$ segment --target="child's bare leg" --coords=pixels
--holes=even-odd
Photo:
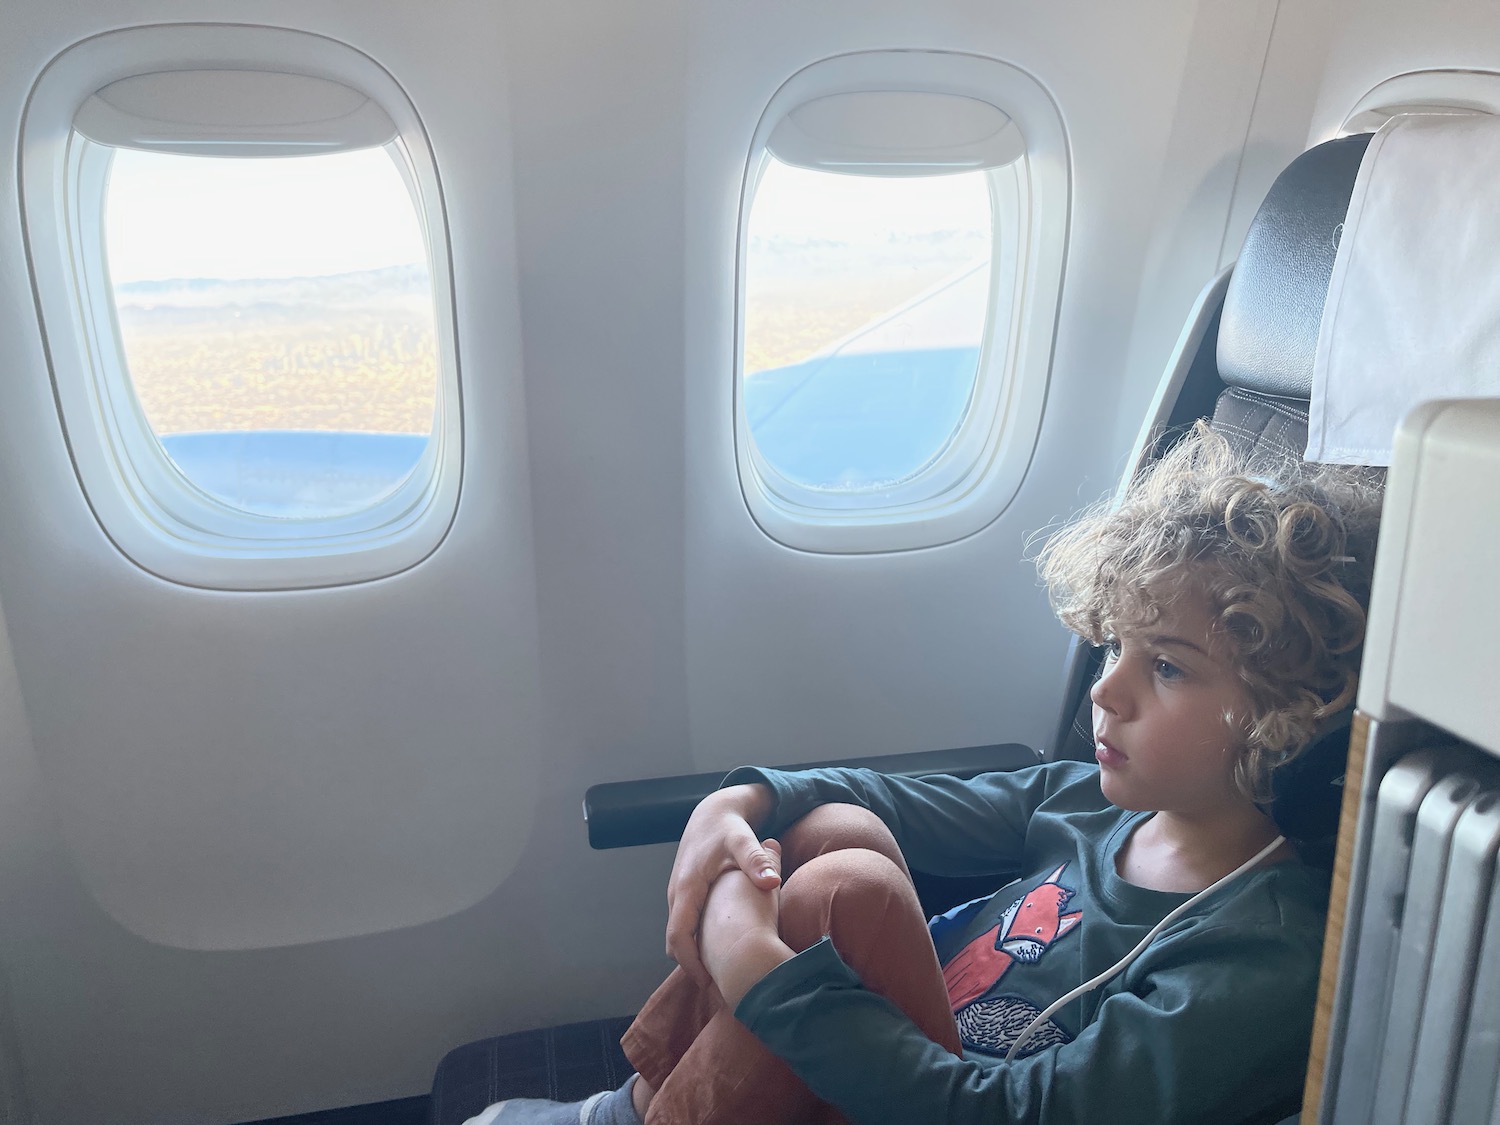
[[[787,879],[781,898],[781,937],[795,949],[807,948],[829,933],[842,956],[869,986],[890,996],[931,1038],[956,1052],[960,1049],[941,975],[916,896],[894,840],[873,815],[852,806],[822,806],[792,828],[782,840]],[[702,988],[680,968],[653,995],[622,1041],[627,1054],[654,1095],[642,1094],[634,1104],[651,1125],[795,1125],[841,1119],[822,1103],[726,1009],[714,989]]]
[[[794,949],[806,949],[828,935],[843,960],[858,974],[864,986],[887,997],[905,1012],[930,1039],[958,1055],[962,1049],[938,958],[926,925],[926,919],[908,874],[882,855],[854,849],[824,854],[807,862],[788,883],[782,895],[780,935]]]
[[[826,804],[815,808],[788,828],[781,838],[783,878],[787,877],[810,859],[835,851],[851,849],[865,849],[886,856],[910,882],[910,874],[899,846],[884,823],[874,814],[859,806],[847,804]]]
[[[633,1107],[638,1117],[644,1121],[647,1111],[655,1093],[654,1087],[642,1076],[637,1074],[631,1093]]]

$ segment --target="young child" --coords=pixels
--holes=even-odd
[[[1326,878],[1305,866],[1266,813],[1273,778],[1353,696],[1380,495],[1367,472],[1288,463],[1248,466],[1202,425],[1133,483],[1119,504],[1093,509],[1047,541],[1038,565],[1063,623],[1108,653],[1092,692],[1095,763],[1061,762],[981,777],[905,779],[863,770],[734,770],[690,818],[669,883],[668,950],[681,965],[649,1000],[622,1042],[638,1074],[624,1088],[572,1105],[517,1100],[489,1108],[474,1124],[687,1125],[986,1123],[1138,1123],[1274,1121],[1296,1109],[1308,1050],[1326,904]],[[1001,891],[925,923],[906,864],[934,874],[1022,873]]]

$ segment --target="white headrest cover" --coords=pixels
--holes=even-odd
[[[1307,460],[1388,466],[1396,425],[1415,404],[1429,399],[1500,396],[1500,149],[1500,116],[1405,116],[1392,119],[1370,142],[1356,178],[1334,265],[1314,363]]]

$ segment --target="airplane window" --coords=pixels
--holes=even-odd
[[[432,288],[418,216],[395,163],[384,150],[264,159],[189,156],[128,150],[115,151],[107,188],[105,227],[108,270],[128,376],[146,420],[173,465],[195,486],[226,505],[260,515],[303,519],[348,515],[386,498],[412,474],[431,440],[438,381]]]
[[[797,73],[773,96],[751,142],[739,215],[734,429],[741,495],[761,530],[788,547],[821,552],[852,553],[923,548],[970,535],[994,519],[1016,493],[1035,442],[1049,371],[1069,204],[1066,138],[1054,103],[1031,76],[997,61],[940,52],[875,52],[826,59]]]
[[[915,477],[947,450],[970,408],[988,318],[993,227],[987,172],[897,178],[840,174],[791,167],[772,157],[762,176],[749,217],[745,297],[743,404],[751,437],[771,470],[806,489],[853,497],[877,496]]]
[[[294,589],[367,581],[410,567],[439,547],[456,510],[462,467],[462,427],[445,209],[426,130],[396,80],[368,58],[331,40],[282,29],[197,25],[122,29],[65,51],[38,79],[21,135],[23,213],[58,408],[79,485],[111,542],[140,567],[169,580],[217,590]]]

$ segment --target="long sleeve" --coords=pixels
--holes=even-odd
[[[772,788],[776,807],[761,833],[772,837],[815,806],[826,803],[851,803],[870,809],[890,828],[909,864],[919,870],[942,875],[988,874],[1020,863],[1032,815],[1047,799],[1097,771],[1081,763],[1053,763],[1010,772],[987,774],[968,780],[941,775],[912,779],[861,769],[831,768],[792,772],[748,767],[737,768],[724,779],[724,786],[758,781]]]
[[[1184,896],[1131,886],[1115,870],[1115,855],[1141,816],[1109,805],[1100,792],[1096,768],[1075,763],[1055,763],[1007,774],[912,780],[855,770],[736,771],[725,782],[764,781],[777,798],[765,832],[773,834],[820,802],[856,803],[872,810],[891,828],[912,867],[938,874],[988,872],[1017,866],[1029,874],[934,938],[944,962],[976,940],[993,942],[993,929],[1039,889],[1054,884],[1037,901],[1055,904],[1054,931],[1007,967],[991,967],[1000,976],[957,1015],[968,1053],[956,1057],[932,1042],[884,997],[866,989],[829,940],[807,949],[767,974],[742,1000],[734,1014],[817,1093],[858,1125],[907,1125],[914,1121],[1000,1125],[1170,1125],[1175,1122],[1238,1122],[1282,1106],[1295,1110],[1308,1050],[1326,902],[1326,885],[1300,863],[1283,864],[1249,873],[1178,920],[1119,976],[1051,1017],[1045,1047],[1007,1064],[1001,1057],[1021,1025],[1057,997],[1113,964]]]
[[[1303,927],[1209,925],[1166,936],[1148,953],[1149,963],[1134,967],[1073,1041],[1012,1063],[976,1061],[952,1055],[929,1040],[892,1004],[863,986],[826,940],[771,972],[742,1000],[735,1015],[820,1096],[838,1107],[856,1125],[908,1125],[914,1121],[941,1121],[951,1125],[1022,1123],[1029,1125],[1171,1125],[1175,1122],[1233,1122],[1296,1099],[1309,1042],[1318,965],[1318,946]]]

